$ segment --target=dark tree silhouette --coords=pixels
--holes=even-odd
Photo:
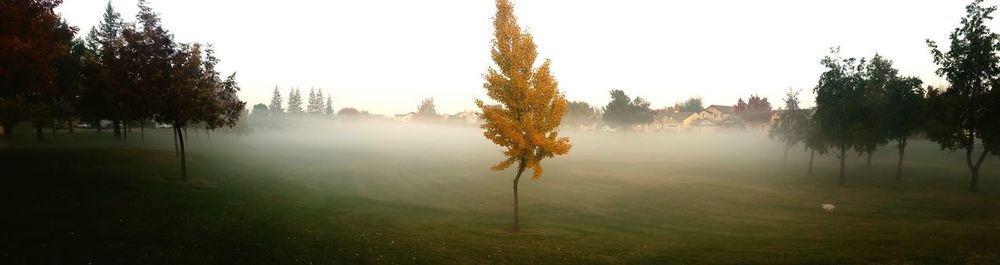
[[[957,150],[965,150],[967,166],[971,173],[969,191],[978,191],[979,171],[986,157],[1000,140],[1000,131],[997,98],[995,85],[1000,84],[1000,58],[997,53],[1000,37],[985,24],[992,19],[991,14],[996,10],[996,6],[983,7],[983,0],[977,0],[966,7],[967,14],[961,21],[961,25],[950,34],[950,46],[947,52],[940,51],[935,41],[927,40],[935,62],[939,67],[937,74],[945,77],[952,86],[943,92],[935,92],[931,94],[931,121],[928,127],[928,138],[933,141],[939,143],[942,149]],[[982,150],[975,154],[978,140],[982,145]]]
[[[908,142],[908,138],[919,130],[923,129],[925,125],[925,112],[924,91],[921,85],[922,81],[915,77],[903,77],[901,78],[894,78],[887,86],[886,97],[884,109],[887,132],[887,136],[891,139],[896,141],[899,154],[895,179],[900,181],[902,173],[902,167],[903,159]]]
[[[839,149],[840,168],[839,181],[840,186],[845,185],[845,162],[847,149],[854,145],[857,138],[856,130],[861,126],[860,119],[865,119],[857,114],[857,103],[862,100],[860,91],[864,85],[864,81],[861,75],[864,63],[854,58],[843,59],[839,57],[839,48],[832,48],[831,54],[822,59],[821,64],[828,69],[821,74],[818,84],[813,90],[817,95],[816,102],[817,106],[814,115],[817,125],[818,132],[828,144]]]
[[[855,135],[854,146],[859,155],[867,155],[866,167],[870,167],[873,154],[878,146],[885,145],[888,141],[885,112],[884,108],[887,88],[888,84],[897,78],[899,71],[892,67],[893,62],[877,54],[870,61],[862,61],[860,73],[863,84],[858,91],[859,95],[858,100],[854,102],[853,110],[856,116],[863,118],[857,120],[860,124],[854,131]]]
[[[72,36],[76,29],[60,27],[59,18],[52,10],[63,2],[59,0],[24,0],[20,1],[0,1],[0,17],[3,21],[0,26],[0,85],[0,123],[3,127],[5,139],[12,139],[14,126],[26,117],[25,101],[41,100],[52,95],[54,88],[54,79],[53,62],[66,52],[66,43],[60,41]]]

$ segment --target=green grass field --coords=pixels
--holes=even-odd
[[[968,174],[962,153],[949,153],[924,140],[914,140],[904,164],[904,180],[894,182],[895,150],[889,145],[876,153],[873,167],[865,168],[863,157],[849,157],[847,187],[837,188],[837,161],[832,155],[818,156],[813,176],[806,175],[808,155],[797,146],[785,165],[781,161],[782,146],[759,134],[623,134],[571,133],[575,146],[569,155],[546,161],[546,174],[538,181],[521,181],[521,233],[507,233],[511,220],[513,171],[492,172],[487,168],[501,158],[499,152],[473,128],[431,128],[390,125],[367,127],[333,126],[322,130],[278,132],[259,131],[248,137],[189,135],[189,182],[179,181],[179,164],[167,131],[147,131],[143,144],[135,131],[127,148],[109,136],[84,130],[73,135],[61,133],[45,143],[35,143],[26,132],[13,144],[0,144],[0,167],[3,171],[0,264],[357,264],[833,264],[1000,264],[1000,159],[993,155],[984,163],[980,193],[966,192]],[[819,205],[822,200],[837,204],[835,213],[824,213]]]

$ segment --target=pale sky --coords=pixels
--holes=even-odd
[[[811,91],[823,69],[818,63],[831,46],[841,46],[843,56],[870,57],[877,52],[893,60],[902,75],[916,75],[932,86],[942,84],[924,40],[930,38],[946,45],[948,35],[958,24],[969,1],[884,1],[862,0],[817,1],[746,1],[524,0],[514,1],[520,25],[534,34],[540,57],[553,60],[552,71],[568,99],[585,101],[600,107],[607,103],[610,89],[624,89],[629,96],[640,96],[652,102],[654,108],[670,106],[691,96],[702,96],[707,104],[732,105],[754,93],[768,98],[777,109],[787,88],[803,89],[803,105],[814,106]],[[352,107],[388,115],[413,111],[423,98],[434,97],[439,112],[450,113],[475,109],[473,98],[485,98],[481,76],[492,63],[489,56],[495,2],[488,0],[363,0],[323,1],[151,0],[150,5],[160,14],[164,24],[180,42],[205,42],[215,44],[224,75],[237,70],[242,99],[250,104],[267,103],[276,84],[286,101],[289,87],[300,87],[305,95],[312,86],[332,94],[335,108]],[[56,10],[84,34],[102,18],[106,0],[68,0]],[[115,0],[112,5],[129,21],[134,21],[136,0]]]

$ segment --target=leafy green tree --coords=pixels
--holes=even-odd
[[[899,155],[895,177],[898,181],[901,177],[903,159],[908,142],[908,138],[915,133],[923,128],[925,124],[925,109],[924,96],[925,92],[921,86],[922,81],[915,77],[902,77],[891,80],[887,86],[886,97],[884,109],[884,119],[887,136],[896,141],[897,148]]]
[[[251,111],[248,115],[249,122],[251,127],[258,126],[262,126],[267,124],[270,116],[270,112],[268,106],[262,103],[259,103],[254,105]]]
[[[173,35],[163,27],[158,14],[154,12],[145,0],[140,0],[137,5],[139,9],[135,23],[125,23],[121,33],[124,44],[118,47],[121,70],[111,72],[119,77],[114,78],[117,88],[111,90],[117,106],[123,129],[123,143],[128,144],[128,134],[133,123],[147,120],[155,116],[162,121],[168,119],[161,116],[178,108],[188,107],[177,102],[176,78],[172,69],[179,66],[176,57],[178,53],[178,44],[174,42]],[[201,109],[190,109],[185,112],[196,113]],[[216,80],[202,80],[202,82],[219,82]],[[180,150],[183,159],[185,150]]]
[[[684,112],[696,112],[700,111],[704,109],[703,105],[703,101],[701,97],[691,97],[679,105],[679,111]]]
[[[176,44],[171,33],[162,27],[158,16],[143,0],[139,0],[138,23],[134,26],[127,26],[123,31],[125,43],[122,53],[133,88],[129,93],[146,96],[137,102],[144,102],[159,122],[171,124],[179,144],[181,163],[181,178],[187,180],[184,128],[194,125],[202,125],[207,129],[219,128],[224,126],[233,128],[244,112],[245,102],[240,101],[236,95],[239,90],[235,80],[235,73],[223,80],[216,69],[219,59],[215,57],[213,48],[209,44],[205,50],[201,44]],[[133,110],[123,112],[134,114]]]
[[[128,98],[119,95],[122,90],[127,77],[124,73],[127,69],[120,55],[124,44],[123,32],[125,23],[109,2],[106,7],[103,19],[96,27],[92,28],[86,38],[86,45],[87,49],[83,59],[83,90],[80,94],[78,109],[79,114],[93,124],[101,131],[100,120],[106,119],[114,121],[114,136],[117,140],[120,136],[119,126],[121,117],[120,113],[119,102]]]
[[[987,21],[993,20],[991,14],[996,10],[996,6],[983,7],[983,0],[975,0],[965,8],[967,12],[960,25],[950,35],[950,46],[947,52],[940,51],[936,42],[927,40],[935,62],[939,67],[937,74],[945,77],[952,87],[940,93],[932,93],[932,120],[928,128],[928,139],[938,143],[944,149],[954,150],[965,149],[967,166],[971,172],[969,190],[973,192],[978,190],[979,171],[986,157],[996,145],[1000,134],[999,126],[1000,116],[996,116],[998,105],[994,99],[997,92],[995,86],[1000,84],[1000,58],[997,54],[997,50],[1000,45],[1000,37],[987,26]],[[983,147],[979,155],[975,155],[978,140]]]
[[[84,57],[88,52],[84,41],[69,35],[64,35],[65,39],[61,40],[66,46],[65,52],[54,63],[57,92],[52,105],[55,120],[53,124],[53,132],[60,127],[65,126],[72,132],[73,130],[73,116],[83,88],[83,67]],[[61,22],[62,27],[68,27],[68,24]]]
[[[867,118],[859,115],[857,103],[862,101],[863,94],[861,92],[865,83],[862,73],[864,63],[855,58],[842,59],[839,55],[839,48],[833,48],[830,55],[824,57],[820,62],[827,70],[821,74],[819,81],[813,92],[817,93],[816,102],[817,106],[814,115],[818,129],[817,133],[822,134],[822,138],[831,146],[839,149],[840,168],[839,181],[840,186],[845,185],[845,162],[847,149],[854,146],[858,138],[857,132],[863,125],[861,119]]]
[[[591,104],[581,101],[570,101],[567,106],[567,110],[564,118],[563,119],[563,124],[568,125],[591,125],[596,123],[599,119],[601,113],[599,109],[590,105]]]
[[[772,139],[776,139],[785,143],[784,153],[782,163],[786,163],[788,151],[796,144],[805,140],[806,135],[801,124],[808,122],[809,111],[798,108],[798,96],[802,90],[793,90],[790,88],[786,93],[785,104],[786,106],[784,111],[780,113],[775,123],[773,123],[768,133]]]
[[[650,103],[638,96],[633,100],[628,97],[623,90],[610,90],[611,100],[603,109],[603,121],[610,126],[617,128],[622,128],[629,130],[634,125],[651,123],[654,118],[654,111],[650,109]]]
[[[829,145],[826,141],[825,136],[819,128],[814,115],[815,111],[813,108],[808,110],[804,110],[807,114],[807,118],[801,123],[799,123],[800,128],[798,129],[804,136],[803,142],[807,151],[810,151],[810,158],[808,174],[812,176],[813,168],[813,164],[816,153],[823,154],[827,153],[829,149]]]
[[[866,166],[870,167],[873,154],[879,146],[887,144],[888,139],[884,106],[886,98],[887,85],[898,77],[898,70],[892,67],[893,62],[877,54],[870,60],[863,60],[859,66],[862,85],[858,91],[859,95],[858,100],[854,102],[854,112],[858,117],[859,126],[854,130],[855,136],[854,147],[860,155],[867,155]]]

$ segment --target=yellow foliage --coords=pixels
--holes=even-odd
[[[503,170],[517,163],[519,171],[529,168],[533,170],[533,179],[539,178],[543,172],[540,160],[568,153],[571,147],[568,137],[558,137],[558,128],[567,106],[567,101],[557,88],[558,83],[550,73],[550,60],[546,59],[541,66],[535,68],[534,63],[537,56],[536,46],[530,34],[520,28],[513,13],[513,5],[507,0],[496,0],[497,11],[494,21],[495,32],[491,52],[495,67],[490,67],[484,76],[487,95],[500,104],[487,104],[477,99],[475,103],[481,110],[480,116],[485,122],[482,126],[485,137],[503,148],[504,160],[492,167],[493,170]]]

